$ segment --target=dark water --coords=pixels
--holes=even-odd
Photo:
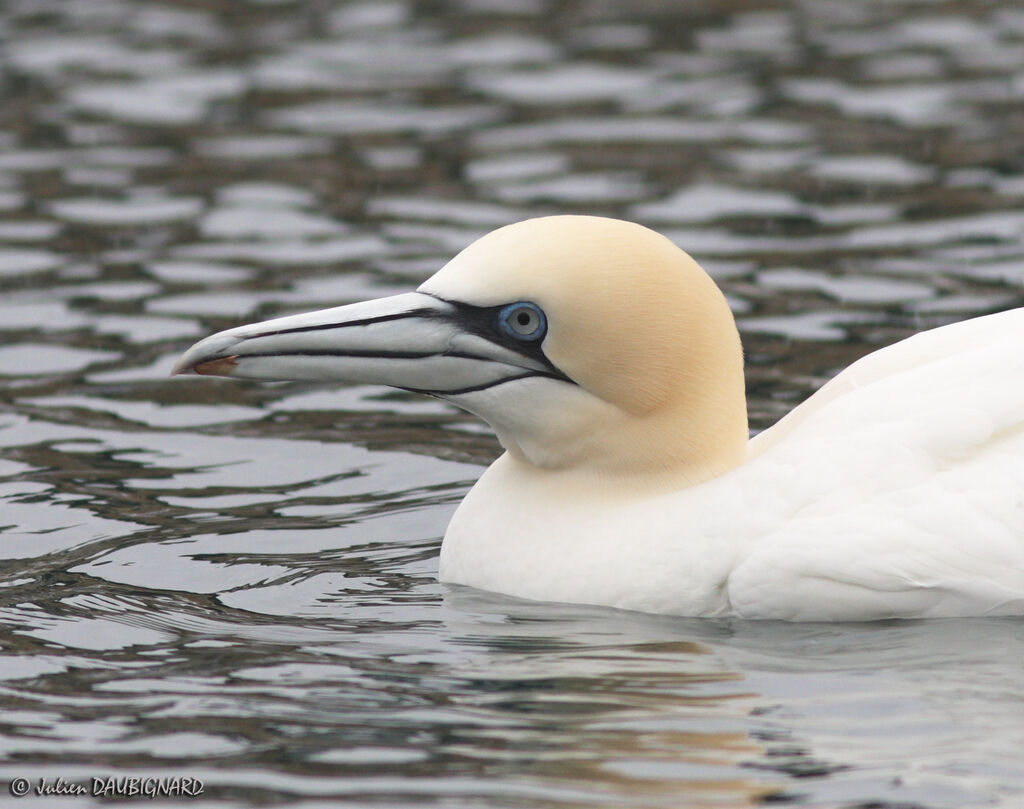
[[[176,355],[197,337],[244,321],[408,290],[487,229],[534,214],[571,211],[624,216],[661,229],[696,256],[729,293],[747,344],[752,423],[763,429],[852,359],[917,330],[1024,303],[1024,14],[1014,3],[846,0],[679,2],[512,0],[341,3],[280,0],[5,0],[0,6],[0,744],[1,803],[11,778],[190,777],[203,780],[203,796],[151,801],[172,806],[731,807],[769,802],[818,807],[1024,807],[1024,627],[1016,620],[805,626],[671,619],[515,600],[438,585],[435,558],[448,515],[498,447],[480,423],[438,402],[382,390],[165,378]],[[88,797],[36,798],[34,805],[90,805]]]

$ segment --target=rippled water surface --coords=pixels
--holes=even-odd
[[[166,378],[177,354],[201,335],[245,321],[408,290],[487,229],[535,214],[571,211],[623,216],[658,228],[694,254],[728,292],[746,342],[752,425],[763,429],[854,358],[919,329],[1024,304],[1024,12],[1013,3],[910,0],[729,0],[702,3],[530,0],[348,3],[281,0],[4,0],[0,15],[0,777],[88,782],[93,777],[145,775],[201,778],[205,794],[151,805],[238,806],[691,807],[779,803],[823,807],[1024,807],[1024,625],[1011,620],[806,626],[673,619],[520,601],[437,584],[435,560],[448,515],[499,447],[484,426],[442,403],[382,389]],[[89,805],[93,797],[29,798],[17,803]]]

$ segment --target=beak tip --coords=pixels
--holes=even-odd
[[[185,375],[212,375],[231,376],[233,370],[238,364],[238,354],[231,351],[241,342],[237,334],[237,328],[210,336],[198,342],[187,350],[178,360],[171,370],[170,376]]]
[[[183,360],[179,360],[170,371],[169,377],[172,377],[188,373],[193,370],[191,364]]]

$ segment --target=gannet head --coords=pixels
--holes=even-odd
[[[470,245],[413,293],[240,327],[208,337],[188,350],[173,371],[260,379],[335,380],[389,385],[442,397],[488,421],[514,460],[541,470],[566,471],[686,486],[714,477],[743,462],[748,438],[741,345],[732,315],[719,288],[687,254],[661,235],[631,222],[587,216],[557,216],[529,220],[498,229]]]

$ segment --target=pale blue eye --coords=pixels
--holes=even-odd
[[[543,338],[546,332],[547,325],[546,318],[542,310],[534,304],[529,302],[517,302],[503,307],[498,314],[498,326],[502,333],[513,339],[523,341],[535,341]]]

